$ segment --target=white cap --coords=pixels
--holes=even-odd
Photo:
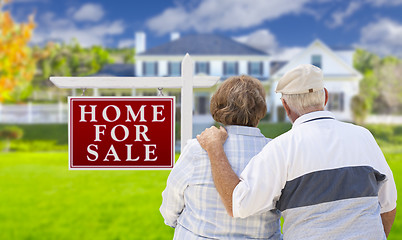
[[[288,94],[300,94],[319,91],[324,88],[323,81],[323,74],[320,68],[309,64],[300,65],[286,73],[279,81],[276,90],[277,93]]]

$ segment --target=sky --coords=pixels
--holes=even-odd
[[[52,40],[68,42],[74,37],[84,46],[98,45],[117,48],[134,47],[134,33],[141,30],[147,34],[147,49],[170,41],[170,33],[179,31],[180,35],[202,33],[213,33],[229,37],[274,55],[279,59],[286,60],[318,38],[331,47],[360,47],[383,56],[392,54],[402,57],[402,0],[228,0],[95,0],[91,1],[79,0],[13,0],[4,10],[10,10],[15,20],[19,22],[26,22],[30,13],[35,13],[36,28],[31,44],[42,44]]]

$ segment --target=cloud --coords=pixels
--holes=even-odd
[[[273,53],[272,58],[273,59],[276,61],[289,61],[298,55],[302,51],[306,49],[305,47],[288,47],[286,48],[281,48],[277,50],[277,51]]]
[[[104,11],[102,6],[100,4],[88,3],[83,5],[74,13],[73,18],[78,21],[87,21],[96,22],[102,19],[104,15]]]
[[[175,31],[181,31],[194,30],[197,32],[210,32],[218,30],[234,30],[243,29],[260,25],[264,21],[276,19],[284,15],[293,14],[299,14],[304,12],[306,4],[313,0],[272,0],[268,1],[264,0],[222,0],[218,1],[214,0],[201,0],[197,7],[187,7],[182,4],[166,9],[162,13],[147,20],[146,25],[149,29],[160,35]]]
[[[35,30],[31,43],[36,44],[42,44],[49,41],[64,42],[69,42],[75,38],[84,47],[88,47],[94,45],[107,45],[110,41],[110,37],[119,35],[124,32],[126,27],[123,21],[119,20],[111,21],[106,21],[95,23],[90,23],[83,25],[78,23],[73,19],[65,17],[59,17],[51,12],[43,13],[38,20],[37,28]],[[67,13],[71,11],[71,9],[66,11]]]
[[[352,15],[361,8],[362,4],[359,2],[357,2],[351,1],[345,11],[337,11],[332,14],[332,21],[328,23],[328,27],[329,25],[332,29],[333,28],[340,26],[344,23],[344,20]]]
[[[303,50],[305,50],[305,47],[281,47],[277,41],[276,36],[266,29],[261,29],[251,33],[251,34],[232,38],[239,42],[243,43],[260,50],[270,53],[275,61],[289,61],[299,54]]]
[[[378,7],[383,6],[393,6],[402,5],[402,0],[366,0],[373,5]]]
[[[375,22],[370,23],[361,29],[360,41],[357,45],[364,48],[381,55],[394,55],[402,57],[402,24],[387,18],[382,18]]]
[[[232,38],[235,40],[265,52],[271,52],[276,50],[278,46],[278,44],[275,35],[272,34],[269,30],[265,29],[260,29],[248,35],[241,36]]]
[[[134,39],[121,39],[118,43],[118,48],[130,48],[134,46],[135,44],[135,43]]]

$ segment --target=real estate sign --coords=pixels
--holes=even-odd
[[[169,169],[173,167],[175,154],[174,148],[175,144],[175,97],[69,97],[69,169]]]

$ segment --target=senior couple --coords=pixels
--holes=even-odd
[[[368,239],[379,240],[387,238],[395,217],[397,192],[392,173],[378,145],[369,131],[361,127],[337,121],[332,113],[323,110],[328,100],[328,93],[323,84],[323,77],[320,69],[311,65],[301,65],[282,76],[275,91],[282,94],[282,103],[287,115],[293,124],[292,129],[272,140],[264,137],[256,126],[266,113],[265,90],[259,81],[248,76],[232,77],[223,82],[211,99],[211,112],[214,119],[226,126],[218,128],[212,127],[188,142],[175,166],[168,177],[166,189],[162,192],[163,200],[160,210],[167,225],[175,228],[174,239],[320,239]],[[280,226],[280,217],[282,213],[284,219],[282,236]]]

